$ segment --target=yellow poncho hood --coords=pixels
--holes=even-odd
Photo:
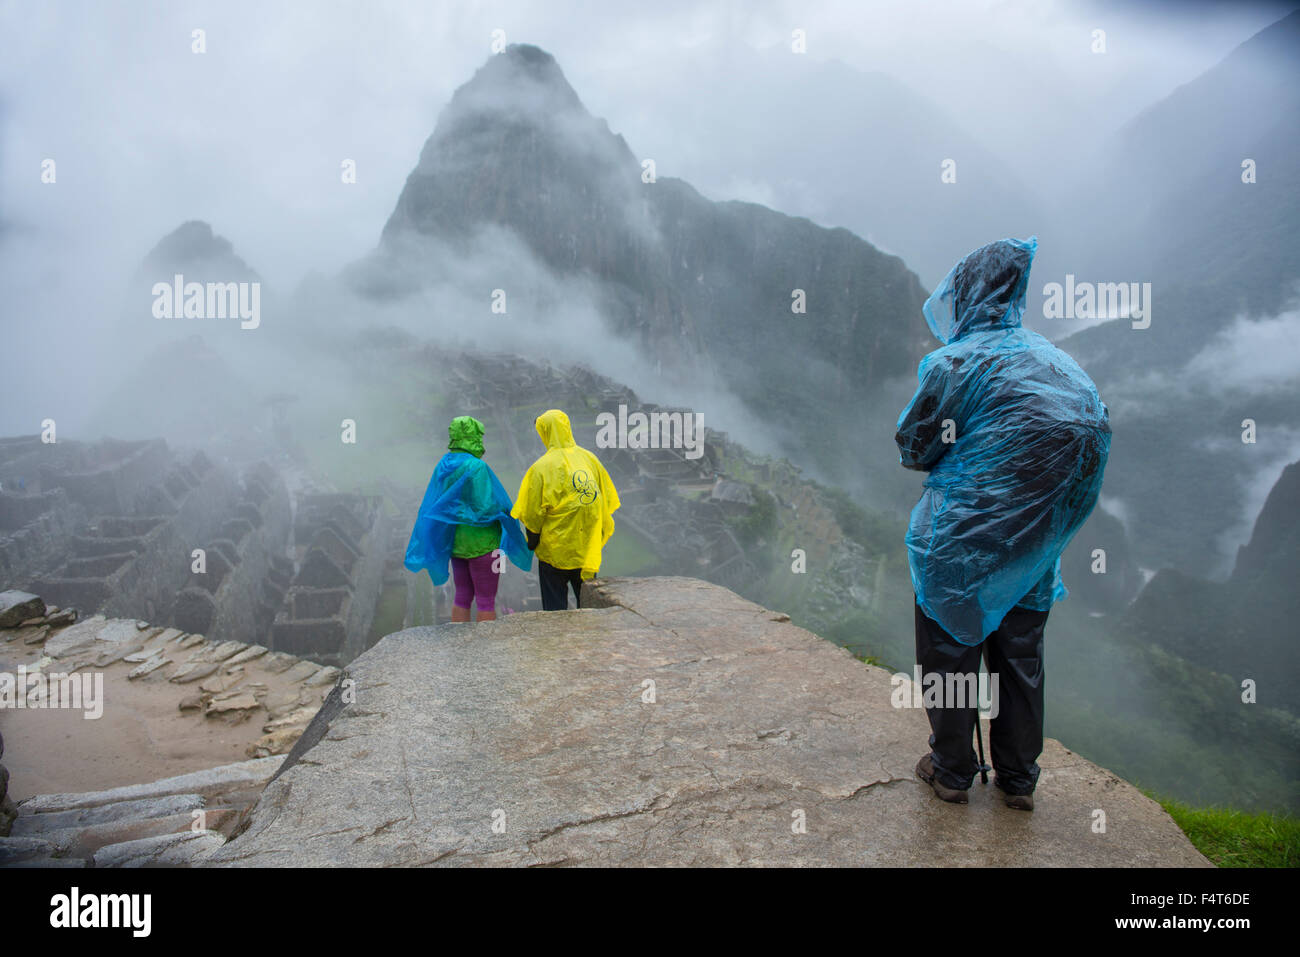
[[[620,506],[618,494],[608,473],[595,455],[574,442],[569,419],[563,411],[551,409],[537,418],[534,426],[548,450],[525,472],[511,515],[521,521],[528,530],[541,535],[536,554],[539,560],[561,569],[581,568],[583,579],[592,578],[600,569],[602,549],[615,530],[612,515]]]

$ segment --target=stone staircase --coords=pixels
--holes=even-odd
[[[202,858],[229,838],[338,680],[339,669],[239,641],[210,641],[204,636],[131,619],[110,619],[97,615],[77,622],[75,610],[48,607],[35,595],[11,591],[0,594],[0,671],[27,674],[23,707],[8,706],[1,714],[10,751],[9,771],[0,771],[0,866],[180,866]],[[167,755],[197,729],[216,728],[241,747],[246,760],[142,783],[76,793],[38,794],[16,804],[8,799],[15,756],[27,746],[26,764],[40,771],[47,759],[35,743],[60,675],[75,679],[84,671],[103,676],[105,708],[127,708],[146,695],[176,709],[148,724],[150,739]],[[64,759],[75,749],[109,751],[121,744],[87,721],[56,756]],[[7,742],[0,737],[0,757]]]
[[[148,783],[82,793],[39,795],[22,803],[7,838],[0,838],[0,867],[106,867],[189,866],[205,859],[231,837],[283,759],[267,757],[172,777]]]

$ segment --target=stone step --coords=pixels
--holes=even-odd
[[[216,796],[206,805],[209,810],[215,810],[230,808],[242,813],[255,805],[260,800],[263,789],[263,785],[232,791]],[[281,756],[278,760],[283,760]]]
[[[267,757],[212,768],[141,784],[123,786],[96,792],[37,795],[19,805],[19,816],[96,807],[127,801],[185,794],[198,794],[209,799],[223,794],[264,784],[275,773],[283,759],[279,757]]]
[[[250,645],[226,661],[227,668],[253,660],[266,654],[267,650],[264,646],[258,645]]]
[[[0,631],[0,636],[6,642],[16,642],[20,645],[28,645],[43,644],[49,633],[49,625],[39,625],[22,627]]]
[[[181,833],[158,835],[105,846],[99,849],[92,858],[92,866],[99,868],[106,867],[177,867],[200,863],[225,844],[225,838],[216,832],[204,830],[197,832],[186,831]]]
[[[119,642],[116,647],[105,650],[94,661],[94,666],[98,669],[105,668],[122,660],[144,648],[151,631],[144,631],[139,633],[139,637],[132,641]]]
[[[96,530],[99,535],[110,538],[131,537],[145,536],[159,525],[168,520],[168,516],[150,516],[138,517],[116,516],[101,516],[96,523]]]
[[[322,670],[322,666],[317,663],[305,660],[302,660],[287,670],[284,674],[285,679],[292,682],[297,681],[304,681],[311,677]]]
[[[49,638],[45,643],[44,650],[46,655],[56,658],[91,648],[100,630],[109,622],[104,615],[95,615],[65,628]]]
[[[122,820],[84,827],[63,828],[42,832],[41,839],[54,845],[56,856],[93,857],[94,853],[104,847],[150,837],[182,833],[190,830],[194,820],[189,813],[160,817]]]
[[[139,820],[185,813],[205,807],[205,798],[196,792],[117,802],[99,806],[41,813],[22,814],[14,821],[10,837],[25,836],[40,837],[47,831],[80,827],[84,828],[127,820]]]
[[[142,537],[130,537],[110,538],[91,536],[74,536],[72,540],[72,549],[77,558],[92,557],[108,554],[131,552],[137,554],[144,551],[146,546]]]
[[[210,646],[192,657],[190,661],[199,662],[210,662],[221,663],[236,655],[247,647],[245,643],[231,640]]]
[[[70,606],[84,610],[92,610],[102,607],[112,595],[113,589],[104,578],[73,578],[57,576],[38,580],[32,583],[32,587],[38,589],[42,595],[48,595],[54,601],[65,607]]]
[[[131,670],[128,674],[128,679],[136,679],[145,677],[157,671],[166,665],[171,663],[171,659],[162,654],[158,654]]]
[[[203,824],[203,830],[219,832],[224,836],[230,830],[242,807],[201,808],[201,817],[196,817],[194,810],[161,817],[126,819],[83,827],[74,827],[53,830],[41,833],[41,839],[55,845],[57,856],[90,858],[102,848],[147,838],[192,832],[196,823]]]
[[[201,662],[191,661],[182,665],[171,674],[169,681],[176,683],[190,683],[207,677],[218,670],[219,665],[214,663],[205,664]]]
[[[129,551],[125,552],[104,554],[73,559],[67,563],[58,573],[60,577],[70,579],[87,579],[102,578],[111,576],[136,557],[136,552]]]
[[[299,659],[295,656],[280,652],[270,652],[262,661],[263,668],[273,674],[278,674],[289,670],[299,663]]]
[[[53,856],[57,849],[53,843],[39,838],[31,837],[11,837],[0,837],[0,867],[7,867],[16,862],[35,857],[46,857]]]
[[[308,687],[318,687],[334,684],[338,676],[341,672],[341,669],[331,666],[321,668],[309,677],[304,684]]]
[[[47,869],[52,868],[86,868],[90,866],[89,860],[81,858],[61,858],[46,856],[37,856],[3,864],[6,869],[29,868]]]

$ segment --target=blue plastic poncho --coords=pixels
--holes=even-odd
[[[448,580],[450,559],[457,525],[486,526],[499,521],[502,530],[500,548],[513,564],[526,571],[531,568],[532,556],[518,521],[510,516],[512,504],[510,497],[489,466],[473,454],[453,450],[443,456],[435,468],[420,507],[405,555],[404,566],[413,573],[426,568],[434,584],[441,585]]]
[[[922,495],[912,512],[906,539],[912,581],[920,608],[959,642],[976,646],[996,629],[1007,612],[1017,605],[1044,611],[1067,594],[1059,572],[1061,554],[1097,502],[1110,443],[1108,412],[1093,383],[1073,359],[1040,335],[1020,326],[1037,240],[1002,240],[973,251],[953,268],[923,306],[926,322],[944,346],[922,358],[917,392],[898,420],[896,440],[903,466],[928,472]]]

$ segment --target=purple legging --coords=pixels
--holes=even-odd
[[[469,609],[472,602],[476,604],[479,612],[494,612],[499,581],[499,574],[493,570],[494,555],[490,552],[484,555],[470,559],[451,557],[451,568],[455,586],[454,605],[459,608]]]

